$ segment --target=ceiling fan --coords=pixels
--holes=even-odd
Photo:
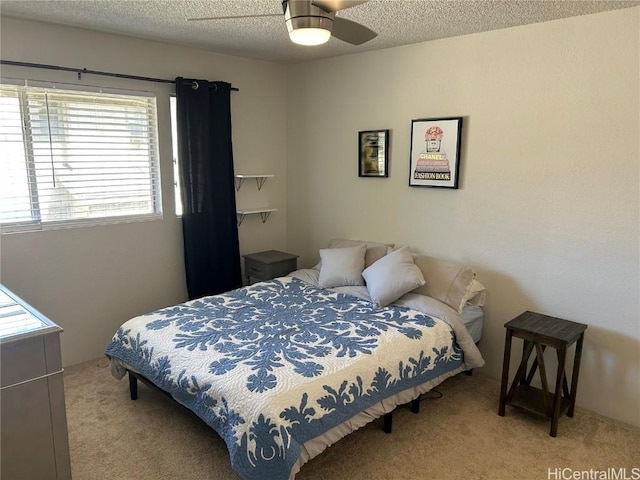
[[[291,41],[301,45],[319,45],[327,42],[332,35],[337,38],[353,45],[360,45],[376,37],[377,33],[358,23],[342,18],[337,17],[335,12],[361,4],[366,3],[367,0],[283,0],[282,5],[285,21]],[[186,21],[202,21],[247,18],[280,16],[280,14],[258,14],[250,15],[190,18]]]

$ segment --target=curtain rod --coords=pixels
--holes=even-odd
[[[63,71],[74,72],[78,74],[78,79],[80,79],[82,74],[88,74],[105,76],[128,79],[161,83],[167,83],[176,84],[175,80],[162,79],[156,78],[106,72],[75,68],[52,65],[32,63],[4,60],[0,60],[0,64],[7,65],[27,67]],[[239,89],[235,87],[231,87],[231,91],[239,91]]]

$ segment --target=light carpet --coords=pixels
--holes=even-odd
[[[640,429],[607,418],[577,407],[574,418],[561,417],[557,438],[549,437],[549,420],[508,407],[505,418],[497,415],[500,383],[477,372],[473,376],[459,375],[447,380],[436,389],[442,393],[442,398],[422,400],[419,414],[413,414],[408,408],[400,407],[393,415],[393,433],[384,434],[380,418],[341,440],[303,466],[295,480],[383,480],[532,479],[562,480],[570,478],[625,478],[616,475],[623,473],[629,478],[640,478]],[[67,367],[64,376],[73,480],[144,480],[178,479],[236,480],[240,479],[231,468],[225,444],[219,436],[190,413],[165,396],[139,383],[139,398],[135,402],[129,399],[128,382],[111,377],[106,357]],[[599,472],[610,472],[608,477],[597,476]]]

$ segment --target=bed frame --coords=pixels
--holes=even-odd
[[[142,375],[131,370],[127,369],[129,384],[130,396],[131,400],[137,400],[138,396],[138,380],[139,380],[152,389],[161,393],[172,399],[176,403],[204,423],[201,419],[185,406],[175,401],[170,393],[162,389]],[[387,434],[392,433],[393,416],[393,412],[388,412],[383,417],[383,431]],[[421,397],[420,396],[410,402],[410,408],[412,413],[419,414]],[[468,377],[472,375],[473,369],[464,372]]]

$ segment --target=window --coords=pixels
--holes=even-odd
[[[178,147],[177,124],[177,110],[176,97],[171,95],[170,100],[170,108],[172,132],[173,157],[174,193],[176,215],[181,216],[183,212],[181,194],[179,166],[180,166],[179,160]]]
[[[3,84],[0,89],[0,222],[3,232],[102,223],[140,218],[157,218],[161,216],[160,186],[157,139],[156,100],[150,96],[103,93],[7,85]]]

